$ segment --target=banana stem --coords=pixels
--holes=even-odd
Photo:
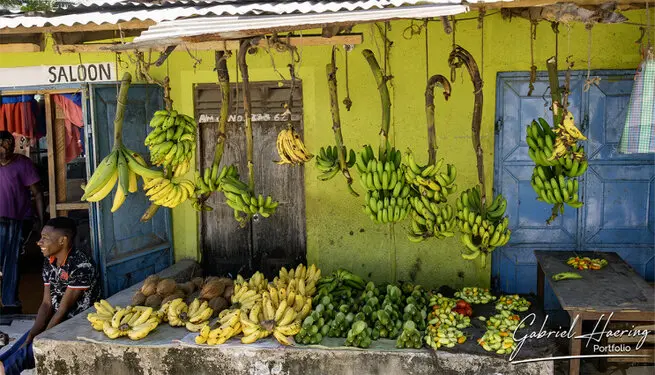
[[[380,135],[380,140],[379,157],[382,158],[386,152],[386,145],[388,136],[390,121],[390,114],[391,106],[390,97],[387,85],[387,80],[382,71],[372,51],[366,48],[362,53],[366,59],[370,67],[377,84],[378,90],[380,95],[382,111],[382,117]]]
[[[333,125],[332,129],[334,133],[337,147],[339,152],[338,153],[340,168],[349,186],[349,190],[356,196],[360,196],[352,188],[353,179],[352,178],[349,171],[346,160],[346,150],[343,139],[340,120],[339,103],[338,98],[336,72],[335,55],[335,51],[333,47],[332,54],[332,63],[326,65],[326,69],[330,99],[330,105]]]
[[[116,149],[122,146],[122,132],[124,119],[124,115],[128,94],[128,90],[131,83],[132,78],[130,72],[125,72],[122,79],[117,99],[116,115],[114,121],[114,144],[113,148]]]
[[[229,72],[227,66],[225,51],[215,51],[215,67],[217,74],[222,96],[222,102],[218,126],[217,143],[215,147],[215,152],[213,161],[213,165],[220,165],[223,155],[226,137],[226,126],[229,114],[230,92]]]
[[[557,63],[555,57],[551,57],[546,61],[547,66],[551,96],[552,101],[553,123],[553,127],[556,127],[562,123],[563,116],[561,102],[562,98],[559,86]]]
[[[428,145],[429,165],[434,165],[436,162],[436,152],[437,148],[436,136],[435,115],[434,92],[435,88],[439,85],[444,89],[443,93],[445,100],[448,100],[451,92],[451,86],[448,80],[443,75],[434,75],[428,80],[425,92],[425,97],[426,101],[425,103],[428,138]]]
[[[451,68],[458,68],[465,65],[471,77],[474,89],[475,99],[472,120],[472,140],[473,146],[477,159],[477,164],[478,178],[481,185],[481,198],[482,214],[486,214],[486,193],[483,158],[483,151],[480,138],[481,134],[482,109],[483,105],[483,91],[482,93],[483,82],[476,62],[471,54],[466,50],[460,46],[455,46],[449,57],[448,61]]]
[[[243,99],[245,123],[245,127],[247,148],[247,165],[249,173],[249,186],[251,193],[254,193],[255,184],[254,179],[253,150],[253,138],[251,112],[251,98],[249,85],[248,68],[246,61],[246,55],[251,45],[251,39],[247,39],[241,42],[238,57],[239,66],[242,74],[243,88]]]

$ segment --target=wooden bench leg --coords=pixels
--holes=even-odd
[[[575,324],[571,332],[574,334],[574,337],[580,336],[582,332],[582,327],[583,321],[579,318],[576,322],[576,314],[573,312],[569,312],[571,325]],[[569,344],[569,356],[579,356],[581,353],[581,339],[571,338]],[[569,359],[569,375],[578,375],[580,371],[580,358],[574,359]]]
[[[537,264],[537,294],[538,298],[543,308],[544,304],[544,279],[545,277],[544,272],[540,264],[538,262]]]

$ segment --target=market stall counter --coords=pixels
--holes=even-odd
[[[195,344],[194,337],[198,334],[186,331],[183,327],[175,328],[163,323],[142,340],[132,341],[128,337],[111,340],[101,332],[93,330],[86,318],[90,310],[36,337],[34,349],[38,373],[46,375],[80,374],[110,374],[114,375],[141,374],[231,374],[301,374],[305,375],[332,374],[509,374],[542,375],[554,373],[553,361],[547,360],[553,354],[553,344],[547,340],[526,340],[514,359],[536,358],[547,359],[535,362],[515,364],[509,361],[509,356],[486,352],[475,340],[484,334],[484,322],[474,319],[475,323],[464,332],[471,337],[463,344],[447,349],[396,349],[394,340],[377,340],[367,349],[341,346],[343,339],[327,338],[318,346],[283,346],[271,337],[247,345],[234,338],[222,345],[210,346]],[[159,274],[163,277],[171,277],[179,281],[187,280],[200,268],[195,262],[181,262]],[[126,306],[141,285],[137,284],[107,299],[113,305]],[[473,306],[481,312],[486,309],[492,314],[494,303]],[[523,337],[533,330],[538,331],[541,323],[526,328]],[[536,316],[536,322],[543,322],[543,317]]]

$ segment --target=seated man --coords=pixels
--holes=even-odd
[[[58,217],[48,221],[41,231],[41,238],[38,243],[45,257],[42,275],[43,275],[44,289],[43,299],[34,324],[25,343],[30,344],[35,336],[78,314],[91,307],[100,297],[100,284],[98,278],[98,273],[90,257],[80,250],[72,249],[76,232],[76,224],[74,220],[63,217]]]

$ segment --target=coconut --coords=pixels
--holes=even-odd
[[[200,293],[200,298],[206,300],[210,300],[217,297],[221,296],[224,292],[225,286],[223,283],[219,282],[219,280],[215,279],[208,282],[204,285]]]
[[[194,283],[191,281],[189,281],[182,284],[178,284],[177,287],[183,291],[185,295],[188,295],[194,292],[196,288]]]
[[[134,306],[143,306],[146,300],[146,296],[142,293],[143,292],[137,291],[134,295],[131,301],[131,305]]]
[[[204,284],[204,279],[201,277],[194,277],[191,281],[193,282],[197,290],[202,289],[202,288]]]
[[[176,283],[173,279],[164,279],[158,282],[156,290],[158,294],[162,297],[166,297],[174,293],[175,293],[177,284]]]
[[[204,283],[205,284],[206,284],[210,282],[219,280],[221,278],[214,276],[209,276],[205,278]]]
[[[217,280],[225,285],[225,287],[230,286],[234,284],[234,281],[232,279],[224,277],[222,277]]]
[[[153,274],[153,275],[148,276],[145,281],[145,282],[149,282],[158,283],[160,281],[160,277],[157,275]]]
[[[228,304],[227,300],[222,297],[219,296],[210,300],[209,299],[208,306],[213,309],[213,316],[217,316],[220,312],[227,308],[229,304]]]
[[[230,285],[226,287],[223,293],[223,298],[224,298],[229,301],[230,301],[232,296],[234,292],[234,285]]]
[[[146,297],[150,296],[156,293],[157,291],[157,282],[155,281],[150,281],[146,280],[142,286],[140,290]]]
[[[150,307],[154,309],[159,307],[162,303],[162,299],[159,295],[155,294],[152,295],[146,298],[145,302],[145,306]]]

